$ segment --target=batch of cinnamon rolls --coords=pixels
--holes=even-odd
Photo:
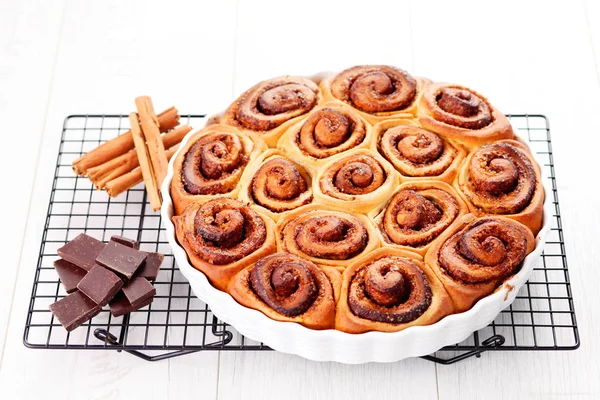
[[[516,138],[508,120],[481,94],[460,85],[432,82],[391,66],[356,66],[318,81],[302,77],[284,76],[259,83],[242,94],[223,115],[193,135],[176,157],[171,193],[174,202],[176,235],[194,267],[204,273],[215,288],[229,293],[240,304],[260,311],[274,320],[296,322],[312,329],[335,329],[350,333],[373,331],[399,331],[410,326],[432,324],[446,316],[470,309],[478,300],[494,292],[507,278],[517,272],[535,245],[534,237],[541,228],[544,195],[539,168],[526,145]]]

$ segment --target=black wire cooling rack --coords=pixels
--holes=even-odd
[[[24,344],[31,348],[56,349],[109,349],[128,352],[149,361],[153,361],[204,350],[270,350],[267,346],[243,337],[232,327],[218,320],[207,306],[194,296],[189,285],[178,269],[162,228],[160,215],[151,211],[142,184],[112,200],[102,191],[96,191],[88,179],[75,176],[71,168],[72,161],[101,143],[129,129],[127,115],[73,115],[65,119],[50,199],[24,332]],[[422,358],[446,365],[491,350],[571,350],[580,346],[568,272],[555,177],[550,131],[547,119],[541,115],[509,115],[514,128],[528,137],[533,151],[538,154],[551,181],[554,212],[552,226],[542,256],[542,261],[510,307],[502,312],[490,325],[474,333],[467,340]],[[48,306],[66,295],[53,268],[53,261],[57,259],[57,249],[82,232],[104,241],[116,234],[138,239],[142,250],[165,253],[165,259],[155,285],[157,294],[152,304],[129,315],[113,318],[107,309],[71,333],[67,333],[49,311]],[[189,124],[198,127],[204,124],[204,115],[188,115],[181,118]]]

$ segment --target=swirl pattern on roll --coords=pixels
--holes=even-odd
[[[353,112],[337,107],[324,107],[311,113],[298,132],[296,140],[298,146],[305,154],[318,159],[323,159],[353,148],[359,145],[365,140],[366,132],[366,126],[363,120]]]
[[[232,132],[215,131],[205,134],[193,145],[185,155],[182,168],[182,179],[185,189],[188,193],[196,195],[203,194],[223,194],[232,190],[237,184],[249,159],[239,136]]]
[[[397,125],[383,131],[379,136],[377,146],[379,151],[402,175],[410,177],[436,177],[445,172],[453,163],[458,151],[452,144],[438,134],[416,126],[406,125]]]
[[[327,215],[308,213],[297,216],[287,223],[283,229],[283,246],[285,250],[295,254],[304,254],[315,258],[331,260],[347,260],[362,252],[367,245],[369,239],[367,230],[362,221],[353,215],[340,212],[332,212]]]
[[[285,76],[264,81],[256,85],[243,94],[228,110],[227,114],[232,114],[232,118],[242,127],[255,131],[268,131],[276,128],[291,119],[307,113],[316,105],[319,99],[319,90],[317,84],[310,79],[299,77]]]
[[[266,227],[261,217],[247,206],[236,200],[224,197],[211,200],[199,207],[194,218],[194,232],[188,239],[195,253],[205,261],[217,265],[230,264],[247,256],[261,247],[266,238]]]
[[[536,173],[531,161],[522,150],[508,143],[500,142],[481,147],[472,156],[468,164],[468,178],[466,183],[463,187],[463,191],[470,201],[478,208],[488,213],[499,214],[514,214],[520,212],[528,206],[533,198],[537,183]]]
[[[401,110],[406,108],[414,102],[417,94],[417,82],[411,75],[400,69],[391,66],[378,65],[374,66],[355,66],[344,71],[335,76],[331,83],[331,92],[334,97],[349,104],[362,111],[372,113]]]
[[[332,197],[344,200],[351,200],[356,195],[362,195],[371,193],[381,187],[386,180],[387,175],[385,170],[378,160],[367,154],[360,153],[356,153],[343,158],[328,166],[318,182],[322,192]]]
[[[432,116],[437,120],[446,124],[467,129],[476,130],[481,129],[491,124],[494,120],[492,114],[491,108],[486,99],[469,89],[458,85],[449,85],[441,87],[436,91],[430,94],[431,98],[427,98]]]
[[[392,198],[385,209],[380,224],[380,228],[390,242],[400,245],[415,247],[424,246],[439,236],[459,215],[460,207],[456,198],[447,191],[435,187],[425,188],[415,188],[400,189]]]
[[[318,271],[316,265],[309,261],[288,253],[278,253],[266,257],[258,261],[250,270],[249,281],[252,291],[265,303],[271,308],[279,313],[288,317],[295,317],[307,311],[319,296],[320,286],[319,279],[314,275]]]
[[[250,187],[250,192],[254,202],[274,212],[282,212],[294,209],[308,203],[312,200],[312,190],[309,183],[306,179],[307,175],[306,171],[300,166],[282,157],[272,157],[262,164],[254,175]]]
[[[462,282],[474,284],[498,280],[508,276],[516,271],[528,252],[528,232],[524,232],[527,228],[512,224],[500,219],[488,218],[483,218],[474,221],[453,235],[444,242],[439,251],[439,263],[451,277]]]
[[[375,261],[358,270],[351,279],[348,295],[348,304],[353,314],[368,320],[396,324],[406,323],[415,320],[425,312],[432,303],[432,292],[426,277],[414,260],[397,257],[386,257]]]

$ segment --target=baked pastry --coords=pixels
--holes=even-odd
[[[319,204],[310,204],[291,211],[280,218],[276,227],[276,234],[278,250],[291,253],[307,259],[319,265],[332,266],[342,270],[361,255],[366,254],[378,247],[380,243],[375,228],[365,215],[347,212],[337,208],[324,206]]]
[[[323,267],[318,267],[310,261],[289,253],[276,253],[261,259],[254,264],[240,271],[231,282],[228,291],[236,301],[245,306],[260,311],[272,319],[279,321],[297,322],[311,329],[329,329],[334,327],[335,313],[335,307],[339,294],[341,282],[341,274],[333,268]]]
[[[171,192],[177,215],[173,219],[177,239],[187,253],[192,265],[205,274],[213,286],[232,295],[237,302],[278,321],[295,322],[311,329],[334,329],[351,333],[399,331],[411,326],[433,324],[449,314],[466,311],[480,299],[491,294],[521,268],[522,262],[535,246],[534,237],[542,227],[544,194],[539,168],[527,146],[516,138],[508,120],[479,93],[458,85],[431,82],[389,65],[356,66],[321,80],[286,76],[263,81],[242,94],[223,115],[210,118],[205,128],[193,135],[175,159]]]
[[[412,181],[401,184],[383,209],[375,219],[375,224],[380,235],[382,243],[416,252],[424,256],[434,240],[458,218],[468,212],[467,206],[451,186],[442,181]]]
[[[315,170],[328,162],[331,157],[352,149],[369,147],[372,139],[372,126],[363,119],[355,110],[338,102],[329,102],[309,113],[307,117],[289,128],[281,137],[278,142],[277,147],[289,157]]]
[[[417,98],[430,81],[423,78],[414,78],[405,71],[395,67],[383,65],[364,65],[352,67],[320,82],[320,87],[326,100],[336,100],[341,101],[353,107],[368,121],[373,124],[387,118],[411,117],[416,114]]]
[[[511,219],[500,217],[491,217],[477,218],[472,214],[468,214],[461,217],[447,230],[440,237],[430,248],[425,257],[425,261],[439,278],[451,297],[458,313],[470,309],[475,302],[493,292],[500,283],[519,270],[524,259],[535,247],[535,240],[530,230],[525,226]]]
[[[313,201],[312,178],[304,167],[286,158],[279,149],[269,149],[253,161],[246,169],[242,177],[242,186],[238,198],[242,201],[260,209],[264,214],[277,221],[282,213],[289,211]]]
[[[275,147],[279,138],[283,132],[305,114],[322,102],[322,95],[316,82],[304,77],[284,76],[262,81],[242,94],[226,111],[221,123],[238,127],[242,130],[248,130],[258,134],[269,147]]]
[[[386,200],[398,185],[399,176],[392,166],[376,152],[364,148],[343,153],[335,156],[316,173],[313,182],[313,190],[316,203],[338,207],[351,211],[365,213],[372,210]]]
[[[512,127],[507,118],[500,112],[484,97],[471,89],[458,85],[446,83],[434,83],[425,88],[419,100],[418,113],[418,119],[422,126],[471,147],[477,146],[497,140],[514,138]]]
[[[503,215],[527,225],[536,235],[541,228],[543,216],[544,191],[541,182],[539,167],[525,144],[515,140],[503,140],[482,147],[469,154],[462,165],[455,183],[457,189],[469,207],[470,211],[478,216],[482,216],[490,214]]]
[[[400,175],[403,181],[410,180],[440,180],[451,184],[455,178],[458,167],[465,156],[466,152],[463,146],[443,136],[423,128],[411,119],[392,119],[383,121],[375,125],[374,130],[375,141],[372,146],[373,150],[377,150],[383,157],[393,165]]]
[[[178,153],[174,163],[174,172],[170,190],[174,205],[176,214],[180,214],[189,204],[205,201],[212,198],[225,195],[232,197],[237,195],[240,187],[240,179],[245,168],[249,163],[266,149],[265,143],[254,135],[241,132],[236,127],[214,124],[203,128],[192,136]]]
[[[414,325],[429,325],[452,313],[453,305],[446,291],[437,277],[423,261],[422,257],[412,252],[390,248],[380,248],[362,257],[351,265],[343,272],[341,296],[336,309],[336,329],[350,333],[361,333],[375,330],[386,332],[400,331]]]
[[[226,290],[231,279],[235,274],[248,265],[265,256],[275,252],[276,248],[274,229],[274,222],[269,218],[258,213],[239,201],[234,199],[222,197],[204,203],[196,202],[189,205],[180,216],[173,216],[173,221],[177,240],[185,250],[193,266],[204,273],[214,287],[220,290]]]

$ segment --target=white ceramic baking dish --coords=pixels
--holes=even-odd
[[[217,290],[209,282],[205,275],[190,265],[185,250],[176,242],[174,226],[171,220],[174,210],[169,188],[173,177],[173,163],[177,154],[170,161],[167,176],[162,186],[163,205],[161,211],[163,224],[165,225],[167,238],[181,272],[188,280],[195,295],[209,305],[215,316],[234,327],[242,334],[250,339],[264,343],[277,351],[294,354],[313,360],[322,361],[335,361],[350,364],[356,364],[370,362],[394,362],[402,359],[430,354],[445,346],[461,342],[473,332],[487,326],[500,312],[511,304],[541,258],[546,236],[550,229],[553,211],[551,198],[552,192],[546,172],[542,168],[542,182],[545,192],[543,227],[536,238],[536,248],[525,259],[521,270],[508,280],[492,294],[480,300],[469,311],[448,316],[433,325],[411,327],[399,332],[386,333],[382,332],[371,332],[359,334],[350,334],[334,330],[312,330],[296,323],[275,321],[256,310],[244,307],[235,301],[228,293]],[[182,141],[181,149],[194,132],[190,132]],[[540,166],[539,159],[533,154]],[[314,76],[322,77],[323,73]],[[528,139],[521,137],[526,143]]]

